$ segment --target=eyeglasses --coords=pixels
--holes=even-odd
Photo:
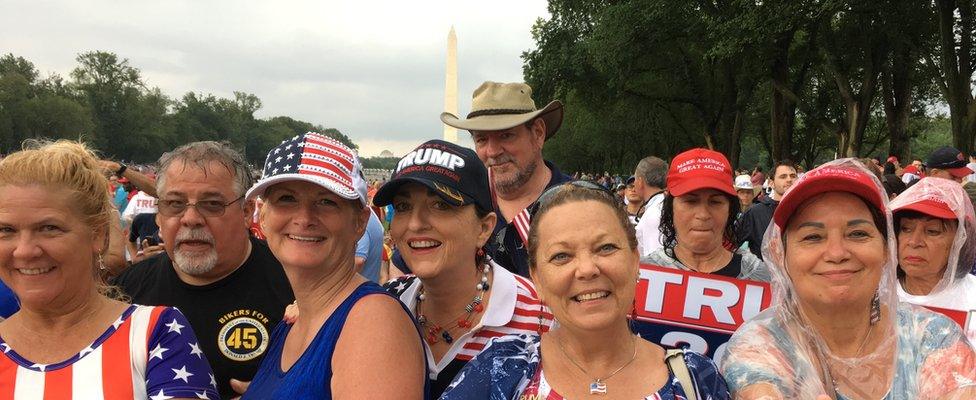
[[[194,207],[199,214],[204,217],[219,217],[223,215],[227,207],[243,199],[244,195],[228,203],[217,200],[210,200],[198,201],[192,204],[182,200],[160,200],[158,203],[158,213],[163,216],[174,217],[183,215],[189,207]]]

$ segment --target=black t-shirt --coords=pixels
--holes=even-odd
[[[143,239],[149,239],[151,245],[159,244],[161,241],[158,235],[158,226],[155,220],[156,213],[141,213],[136,215],[133,219],[131,226],[128,240],[136,244],[137,249],[141,249]]]
[[[214,372],[221,398],[229,398],[235,395],[229,384],[231,378],[250,381],[256,373],[270,340],[270,333],[282,318],[285,307],[295,299],[281,265],[273,255],[265,242],[251,238],[252,247],[251,254],[240,268],[221,280],[204,286],[192,286],[180,280],[167,254],[163,253],[134,265],[124,271],[113,281],[137,304],[175,306],[187,317]]]
[[[727,265],[720,269],[711,273],[716,275],[734,278],[738,278],[742,268],[742,255],[737,253],[733,253],[733,257]]]

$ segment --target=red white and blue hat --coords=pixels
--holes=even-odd
[[[246,198],[251,199],[258,195],[262,195],[269,186],[279,183],[294,180],[302,180],[319,185],[344,198],[351,200],[359,200],[363,205],[367,205],[367,185],[361,173],[361,166],[355,152],[339,141],[315,132],[308,132],[284,141],[269,152],[264,166],[262,178],[247,193]]]

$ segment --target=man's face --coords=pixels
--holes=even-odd
[[[740,205],[740,210],[744,210],[743,211],[749,207],[755,197],[755,193],[753,189],[737,189],[737,195],[739,199]]]
[[[773,187],[774,191],[778,196],[782,196],[790,188],[797,177],[797,174],[795,169],[789,166],[781,165],[774,170],[773,183]]]
[[[166,178],[159,199],[160,210],[157,216],[161,239],[181,278],[192,284],[209,283],[236,269],[243,261],[247,253],[249,220],[251,215],[251,204],[245,203],[234,189],[234,176],[228,169],[218,162],[212,161],[203,169],[192,163],[176,161],[165,171]],[[221,216],[204,216],[196,206],[188,206],[180,215],[165,215],[164,204],[173,201],[194,204],[213,200],[224,204],[235,202],[225,208]]]
[[[643,199],[636,189],[634,183],[626,185],[625,191],[625,195],[629,204],[641,204],[643,201]]]
[[[485,165],[489,169],[496,188],[501,192],[510,192],[522,187],[532,176],[542,160],[542,149],[545,138],[545,124],[541,118],[537,118],[532,125],[531,129],[523,125],[519,125],[510,129],[495,131],[473,131],[472,136],[475,146],[476,153]]]

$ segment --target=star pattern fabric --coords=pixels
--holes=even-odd
[[[334,191],[342,195],[351,196],[357,195],[357,182],[354,182],[357,172],[355,168],[356,158],[355,154],[351,153],[339,142],[326,136],[310,132],[303,135],[299,135],[284,141],[269,154],[263,169],[263,180],[272,179],[279,174],[290,174],[311,175],[321,179]]]
[[[40,364],[29,361],[18,354],[16,350],[0,339],[0,348],[4,349],[0,357],[0,400],[24,395],[69,399],[98,399],[135,398],[158,400],[181,398],[219,399],[211,368],[199,348],[199,343],[184,316],[175,308],[132,305],[97,339],[74,356],[62,362],[51,364]],[[136,367],[135,362],[143,362],[142,367]],[[132,383],[142,381],[142,385]]]
[[[161,322],[153,332],[149,344],[150,348],[158,348],[160,357],[148,359],[146,373],[148,393],[159,393],[176,398],[201,398],[218,399],[216,384],[211,378],[213,372],[199,348],[199,343],[184,316],[175,309],[171,309],[173,312],[159,316]],[[200,397],[201,392],[208,397]]]

